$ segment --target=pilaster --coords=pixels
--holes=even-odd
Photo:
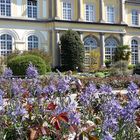
[[[120,18],[120,22],[121,24],[125,24],[125,0],[120,0],[120,12],[121,10],[120,15],[121,13]]]
[[[104,21],[104,0],[99,0],[99,6],[100,12],[99,10],[100,14],[100,17],[99,22],[103,23]]]
[[[60,19],[58,15],[58,0],[54,0],[55,8],[55,17],[53,18],[57,19]]]
[[[48,3],[49,7],[49,19],[52,19],[52,0],[50,0],[48,1],[49,5]]]
[[[83,21],[82,16],[82,0],[78,0],[78,21]]]
[[[124,45],[124,37],[125,35],[124,34],[120,34],[120,39],[121,45]]]
[[[105,60],[105,37],[104,33],[100,33],[100,45],[101,59],[101,66],[105,66],[105,62],[104,64]]]

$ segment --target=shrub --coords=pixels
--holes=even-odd
[[[77,32],[70,30],[67,31],[62,35],[60,40],[61,40],[62,62],[62,66],[64,70],[76,70],[76,68],[77,66],[80,71],[83,70],[84,56],[84,47]]]
[[[30,62],[38,69],[39,74],[45,74],[46,72],[46,66],[45,62],[41,57],[33,55],[20,55],[22,56],[18,56],[14,57],[8,61],[7,66],[11,68],[13,72],[13,75],[24,75],[26,74],[26,70]]]
[[[116,76],[130,75],[131,73],[132,72],[128,70],[128,62],[126,61],[119,61],[115,63],[112,67],[111,71],[111,75]]]
[[[106,59],[105,62],[106,67],[109,68],[110,68],[111,64],[112,61],[110,59]]]
[[[131,70],[135,68],[135,65],[131,64],[129,66],[128,64],[128,69]]]
[[[50,72],[51,70],[51,64],[50,66],[51,62],[51,58],[49,54],[43,49],[34,49],[29,51],[25,51],[22,53],[18,50],[17,50],[7,56],[7,59],[5,61],[6,63],[13,58],[20,55],[20,56],[23,55],[21,56],[28,55],[33,55],[41,57],[45,62],[46,66],[46,72]]]
[[[128,62],[126,61],[119,61],[114,64],[113,65],[114,68],[117,68],[122,70],[126,70],[128,67]]]
[[[23,55],[28,54],[29,54],[41,57],[45,62],[46,64],[46,72],[50,72],[51,70],[51,56],[43,49],[38,49],[40,50],[36,49],[34,49],[30,51],[25,51],[24,50]]]
[[[115,51],[114,54],[115,52],[114,61],[116,62],[121,60],[128,61],[130,56],[130,49],[128,45],[124,45],[122,46],[118,46]]]
[[[95,75],[97,77],[104,78],[105,76],[106,75],[102,72],[96,72]]]

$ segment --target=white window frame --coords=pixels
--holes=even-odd
[[[92,22],[94,22],[96,18],[95,17],[96,13],[95,12],[95,8],[94,4],[85,4],[85,21]],[[87,8],[88,5],[88,10]]]
[[[27,0],[27,17],[30,18],[38,18],[38,1],[36,0],[35,1]],[[30,13],[32,14],[29,14],[29,10],[30,8]],[[29,5],[29,3],[30,3],[30,4]]]
[[[139,50],[138,41],[135,39],[134,38],[131,42],[131,64],[135,64],[133,65],[138,64],[139,58]]]
[[[134,26],[138,26],[139,24],[139,11],[134,9],[133,9],[131,14],[133,15],[131,15],[132,21],[132,25]],[[138,13],[134,15],[133,13]]]
[[[113,38],[108,38],[105,42],[105,59],[112,60],[113,60],[113,58],[115,54],[114,53],[118,45],[117,40]]]
[[[0,35],[0,55],[1,56],[6,56],[11,53],[12,53],[13,45],[13,40],[11,35],[7,34],[4,34]],[[4,39],[1,38],[3,35],[4,37]],[[5,45],[2,45],[3,44]],[[9,47],[9,45],[10,45],[10,46]]]
[[[85,37],[84,42],[85,54],[85,58],[84,62],[85,66],[89,66],[92,62],[92,58],[90,57],[90,53],[99,46],[98,45],[96,38],[95,38],[91,36],[90,36],[86,38]]]
[[[72,20],[72,3],[70,2],[65,1],[63,2],[62,3],[62,12],[63,18],[62,16],[63,20]],[[63,6],[66,5],[65,7]]]
[[[109,23],[115,23],[115,7],[111,5],[109,5],[106,7],[106,11],[107,21]],[[111,10],[112,10],[112,11],[111,12]]]
[[[28,47],[28,50],[38,49],[39,47],[39,38],[35,35],[30,35],[30,36],[28,36],[27,40],[28,44],[27,42]],[[29,40],[30,37],[31,37],[33,39]],[[29,45],[30,43],[31,47]],[[37,43],[37,48],[36,46]],[[36,39],[38,40],[35,40]]]
[[[6,1],[8,0],[4,0],[4,2],[0,2],[0,16],[11,16],[11,0],[9,0],[9,2]],[[2,11],[2,9],[3,9],[3,10]]]

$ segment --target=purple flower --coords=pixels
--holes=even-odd
[[[0,106],[3,106],[3,98],[1,94],[0,97]]]
[[[102,140],[114,140],[113,136],[108,132],[107,134],[106,132],[105,136],[104,134]]]
[[[0,88],[0,95],[3,96],[4,94],[4,93]]]
[[[134,120],[134,114],[138,106],[140,106],[140,102],[137,98],[133,98],[133,100],[132,98],[126,106],[125,106],[121,112],[121,114],[125,122],[133,122]]]
[[[18,116],[23,116],[28,113],[26,110],[26,109],[19,105],[20,106],[17,105],[14,112],[12,112],[12,115],[17,117]]]
[[[130,83],[127,89],[128,91],[132,91],[133,92],[138,90],[138,86],[133,82],[130,82]]]
[[[104,120],[102,128],[103,132],[107,131],[109,132],[112,131],[110,132],[115,133],[119,130],[118,123],[118,122],[116,118],[108,118],[108,117]]]
[[[91,83],[86,87],[86,91],[87,93],[92,95],[93,94],[97,92],[97,89],[95,85]]]
[[[130,99],[137,96],[138,92],[138,87],[134,82],[130,82],[130,83],[127,89],[128,93],[127,94],[129,98]]]
[[[6,78],[11,78],[13,75],[13,73],[11,69],[10,68],[6,68],[3,74],[3,77]]]
[[[102,85],[99,90],[100,93],[107,94],[105,93],[109,94],[112,94],[112,90],[111,86],[107,85]]]
[[[73,111],[75,111],[77,109],[78,103],[74,100],[75,101],[71,101],[66,108],[67,108],[68,112]]]
[[[88,94],[87,94],[84,92],[82,92],[79,98],[80,101],[83,106],[88,106],[90,103],[89,97]]]
[[[105,113],[103,114],[109,117],[113,117],[112,116],[116,118],[120,116],[120,113],[122,109],[122,107],[118,101],[114,99],[110,100],[101,105],[102,112]]]
[[[38,85],[36,87],[36,94],[39,95],[43,92],[42,86]]]
[[[23,88],[21,83],[17,81],[18,82],[12,82],[12,91],[14,95],[23,95],[21,94],[26,92],[26,89]]]
[[[95,94],[97,91],[97,89],[95,85],[91,83],[86,87],[86,88],[84,92],[82,92],[80,98],[79,96],[80,102],[83,104],[81,105],[88,106],[95,98]]]
[[[80,114],[81,113],[79,113],[75,111],[76,112],[70,112],[68,116],[69,116],[69,120],[71,125],[79,125],[81,120],[80,117],[81,117]]]
[[[38,72],[36,68],[36,67],[33,66],[32,63],[30,63],[28,69],[27,67],[26,73],[27,77],[32,78],[37,78],[38,76]]]
[[[69,86],[70,88],[69,84],[69,80],[67,80],[63,78],[61,78],[58,82],[57,89],[59,93],[64,93],[69,90]]]
[[[45,86],[43,89],[43,93],[48,94],[52,94],[56,92],[56,87],[52,84],[48,85],[50,86]]]
[[[4,110],[3,105],[3,97],[4,93],[0,88],[0,112]]]

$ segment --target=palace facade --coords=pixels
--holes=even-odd
[[[100,55],[100,64],[104,66],[105,59],[112,59],[113,57],[115,48],[120,45],[129,45],[131,49],[131,58],[130,63],[135,64],[140,63],[140,0],[0,0],[0,56],[4,56],[8,54],[17,49],[21,51],[34,49],[35,48],[43,48],[51,54],[52,58],[52,65],[53,67],[61,65],[60,52],[61,47],[60,44],[60,38],[63,32],[69,29],[77,31],[80,35],[80,37],[85,47],[86,58],[85,59],[85,64],[90,65],[91,61],[92,61],[89,56],[90,52],[99,47]]]

